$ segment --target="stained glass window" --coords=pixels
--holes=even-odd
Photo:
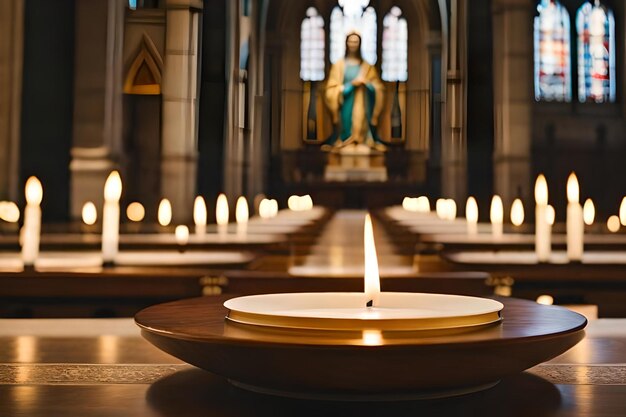
[[[558,0],[541,0],[537,8],[539,15],[534,18],[534,53],[535,75],[535,96],[536,100],[571,102],[570,27],[569,14]]]
[[[598,103],[615,101],[615,47],[614,20],[613,13],[602,5],[596,0],[593,5],[588,1],[581,6],[577,13],[576,20],[578,39],[578,89],[580,102],[594,102]]]
[[[407,44],[408,38],[407,21],[402,15],[401,9],[394,6],[387,15],[383,18],[382,53],[382,80],[391,82],[398,81],[406,81],[408,73],[407,66]]]
[[[301,26],[301,48],[300,46],[301,55],[300,78],[305,81],[320,81],[324,79],[325,75],[324,71],[325,67],[325,44],[324,21],[317,11],[314,7],[309,7],[303,20]]]
[[[129,8],[133,10],[135,10],[137,7],[137,0],[129,0]]]
[[[370,0],[339,0],[338,4],[331,13],[330,22],[330,60],[332,64],[345,56],[345,43],[347,34],[354,31],[358,32],[361,36],[362,42],[361,51],[364,60],[373,65],[377,60],[377,14],[373,7],[367,7]]]

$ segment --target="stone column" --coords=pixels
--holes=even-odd
[[[103,201],[103,188],[106,178],[111,170],[117,168],[120,161],[121,151],[122,66],[124,10],[125,4],[124,0],[75,0],[75,59],[73,141],[70,166],[71,176],[71,191],[70,214],[72,218],[80,218],[82,205],[87,201],[94,201],[99,208]]]
[[[166,34],[163,81],[162,88],[163,103],[162,122],[161,173],[161,195],[171,200],[174,222],[186,222],[192,218],[193,202],[196,192],[196,178],[198,151],[197,146],[198,82],[198,65],[199,23],[202,7],[202,0],[166,0]]]
[[[493,7],[494,119],[494,164],[495,192],[501,195],[506,207],[510,204],[520,189],[523,197],[531,198],[533,191],[533,182],[531,178],[531,143],[532,121],[533,84],[533,0],[494,0]]]
[[[20,124],[21,96],[23,54],[24,6],[23,0],[0,0],[0,200],[7,199],[16,200],[20,194],[19,175],[18,171]]]
[[[442,135],[442,196],[453,198],[459,201],[464,201],[467,192],[466,173],[467,146],[466,139],[466,104],[467,88],[466,84],[467,64],[466,58],[467,54],[467,0],[452,0],[450,4],[450,19],[447,62],[448,66],[445,96],[446,96],[446,105]]]

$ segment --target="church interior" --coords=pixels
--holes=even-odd
[[[0,0],[0,416],[226,416],[337,415],[626,416],[626,2],[611,0]]]

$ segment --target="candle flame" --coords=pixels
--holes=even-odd
[[[466,214],[466,219],[468,223],[476,224],[478,221],[479,214],[478,210],[478,206],[476,200],[473,196],[471,196],[467,199],[465,212]]]
[[[569,176],[567,182],[567,197],[568,203],[579,203],[579,184],[576,176],[573,171]]]
[[[313,208],[313,201],[311,196],[307,194],[308,195],[306,195],[302,197],[301,208],[304,211],[312,210]]]
[[[122,191],[122,185],[121,178],[119,172],[115,170],[110,173],[105,183],[104,192],[104,197],[105,201],[110,202],[116,202],[120,200]]]
[[[271,206],[270,208],[271,202],[267,199],[262,199],[259,205],[259,216],[263,219],[269,219],[271,215]]]
[[[553,206],[549,205],[548,204],[546,211],[546,219],[547,223],[551,226],[554,225],[555,219],[555,210]]]
[[[270,217],[272,218],[277,216],[279,208],[278,209],[278,204],[277,200],[273,199],[270,200],[270,205],[268,206],[272,209],[268,212],[270,213]]]
[[[540,174],[537,178],[535,185],[535,190],[534,190],[536,205],[548,205],[548,188],[546,179],[544,175]]]
[[[247,223],[249,216],[249,211],[247,201],[244,196],[240,196],[237,200],[236,205],[236,209],[235,216],[237,224]]]
[[[228,201],[226,195],[222,193],[218,196],[216,206],[216,221],[218,225],[224,225],[228,224],[229,220],[229,212]]]
[[[595,207],[593,202],[589,197],[585,202],[583,208],[583,219],[585,224],[589,226],[593,224],[595,217]]]
[[[90,201],[84,204],[82,208],[82,221],[87,225],[92,225],[96,223],[97,219],[97,210],[95,204]]]
[[[621,225],[626,226],[626,197],[624,197],[620,205],[619,212],[619,218]]]
[[[619,231],[620,227],[620,220],[618,216],[614,215],[613,215],[608,218],[607,223],[607,227],[610,232],[615,233]]]
[[[373,232],[373,228],[370,215],[368,213],[365,218],[364,231],[364,250],[365,264],[364,283],[366,300],[367,306],[377,306],[379,302],[380,292],[380,281],[377,257]]]
[[[8,201],[2,201],[0,204],[0,220],[10,223],[15,223],[19,221],[20,217],[20,211],[18,207],[14,202]]]
[[[141,203],[137,202],[133,202],[128,205],[126,212],[127,218],[131,221],[135,222],[139,222],[143,220],[145,216],[145,211],[144,207]]]
[[[521,199],[518,198],[514,200],[512,205],[510,214],[511,222],[514,226],[520,226],[523,224],[525,212],[524,214],[524,207]]]
[[[416,198],[407,197],[404,197],[403,201],[402,202],[402,206],[404,210],[409,211],[416,212],[417,210]]]
[[[538,304],[547,305],[553,305],[554,301],[553,297],[549,295],[540,295],[536,300],[536,301]]]
[[[369,346],[377,346],[382,345],[383,341],[383,333],[379,330],[362,330],[362,341],[364,345]]]
[[[194,201],[193,216],[195,226],[205,226],[207,223],[207,210],[205,201],[202,196],[197,196]]]
[[[175,229],[175,239],[177,243],[177,244],[182,246],[187,244],[189,239],[189,230],[187,226],[185,225],[178,225]]]
[[[171,223],[172,217],[172,209],[170,201],[166,198],[163,198],[160,202],[158,208],[157,219],[158,217],[158,223],[162,226],[167,226]]]
[[[503,216],[504,218],[503,209],[503,204],[500,195],[494,195],[491,202],[490,211],[490,219],[492,224],[497,223],[503,223]]]
[[[40,181],[34,176],[30,176],[26,182],[25,189],[25,195],[27,203],[31,205],[38,205],[41,203],[43,196],[43,189]]]

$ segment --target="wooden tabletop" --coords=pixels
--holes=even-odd
[[[406,416],[426,415],[467,416],[624,416],[626,410],[626,319],[604,319],[590,322],[585,339],[568,352],[547,363],[502,381],[495,387],[485,392],[452,399],[393,403],[353,403],[319,402],[268,397],[239,390],[231,386],[224,379],[189,366],[158,350],[143,340],[131,319],[79,319],[75,320],[0,320],[0,416],[11,416],[174,416],[349,416],[353,415]]]

